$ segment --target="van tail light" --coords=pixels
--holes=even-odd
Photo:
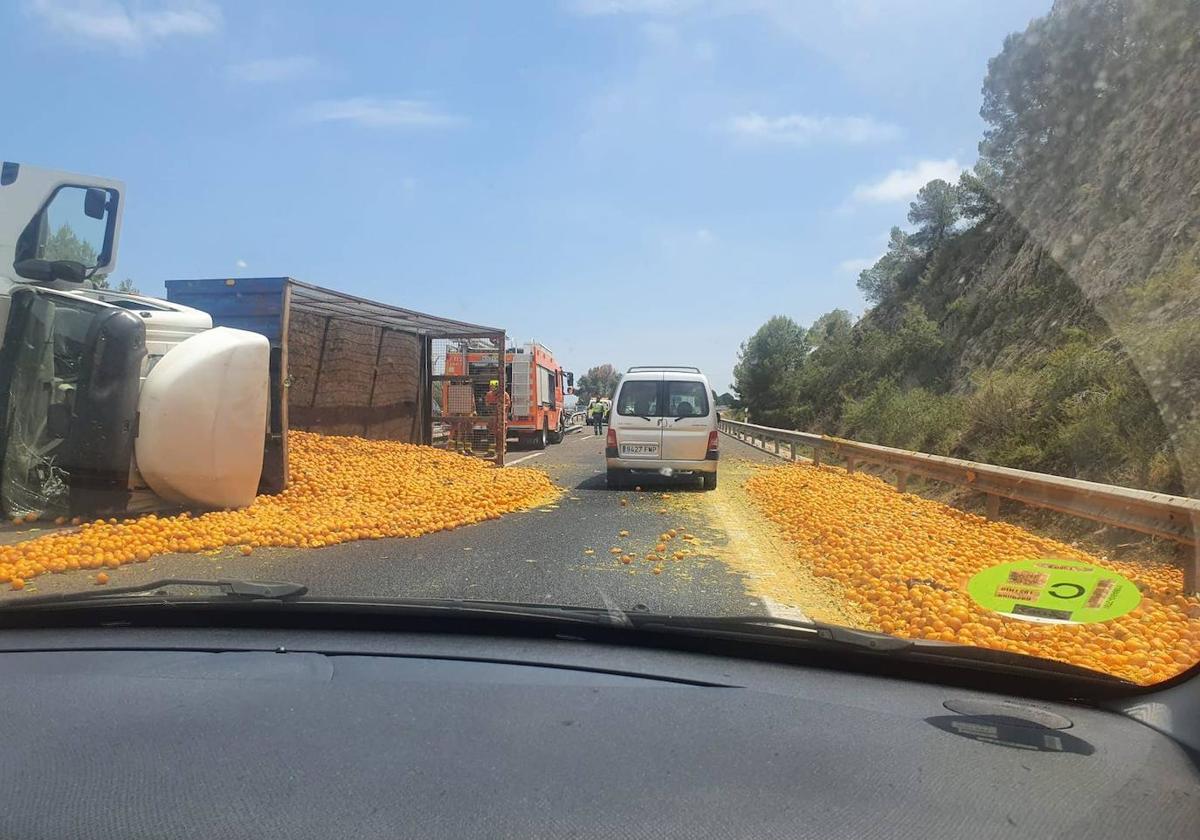
[[[617,447],[617,437],[615,429],[610,426],[607,431],[606,443],[606,447]]]
[[[719,432],[715,430],[709,432],[707,448],[708,452],[714,452],[718,451],[719,445]]]

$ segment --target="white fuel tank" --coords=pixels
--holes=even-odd
[[[267,422],[269,379],[269,341],[261,334],[217,326],[186,339],[168,351],[145,377],[139,399],[139,429],[135,444],[135,462],[145,483],[159,496],[178,503],[214,508],[247,507],[255,498],[261,474]]]

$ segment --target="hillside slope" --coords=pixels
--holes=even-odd
[[[1200,259],[1200,4],[1187,0],[1059,0],[1049,14],[1007,39],[984,79],[982,116],[989,122],[976,168],[954,186],[932,181],[912,206],[913,234],[894,230],[890,250],[859,282],[874,306],[856,323],[834,312],[807,329],[775,318],[744,345],[736,382],[751,416],[758,420],[1050,472],[1195,495],[1200,487]]]

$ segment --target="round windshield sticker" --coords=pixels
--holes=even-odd
[[[971,578],[967,586],[969,596],[982,607],[1018,619],[1039,622],[1064,623],[1088,623],[1108,621],[1130,612],[1140,603],[1141,593],[1133,582],[1116,572],[1094,565],[1067,560],[1041,558],[999,564],[983,570]]]

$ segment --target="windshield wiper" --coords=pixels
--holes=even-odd
[[[1101,671],[1032,655],[972,645],[930,640],[904,638],[817,621],[767,616],[749,615],[714,617],[647,615],[634,612],[625,614],[637,630],[659,630],[676,633],[773,643],[856,648],[912,660],[953,662],[984,668],[1015,669],[1028,672],[1048,673],[1120,685],[1132,685],[1128,681]]]
[[[0,615],[46,607],[118,606],[124,608],[166,606],[178,608],[193,604],[278,605],[301,614],[308,612],[395,617],[533,621],[559,627],[580,626],[604,627],[619,633],[673,635],[744,642],[749,644],[850,651],[927,663],[952,663],[977,669],[1026,674],[1048,674],[1119,686],[1133,685],[1127,681],[1099,671],[1036,656],[964,644],[898,637],[824,622],[764,615],[703,616],[650,613],[643,607],[625,611],[611,603],[605,608],[462,599],[390,599],[330,596],[304,597],[308,588],[300,584],[229,580],[198,580],[168,578],[134,586],[95,591],[29,597],[0,607]],[[172,585],[220,589],[217,599],[164,596],[154,597],[149,594]]]
[[[300,597],[308,593],[308,586],[287,582],[269,582],[229,579],[206,579],[164,578],[140,584],[87,591],[30,596],[0,606],[0,610],[18,609],[51,605],[67,605],[108,600],[127,595],[137,595],[156,602],[182,600],[168,597],[153,598],[159,591],[171,586],[183,586],[219,590],[221,597],[239,600],[256,601],[266,600],[277,601]]]
[[[836,644],[881,651],[896,651],[910,649],[917,643],[913,640],[821,622],[764,615],[741,615],[714,617],[626,614],[635,628],[642,629],[661,629],[673,631],[690,630],[705,632],[741,633],[759,638],[773,638],[794,641],[823,641]]]

